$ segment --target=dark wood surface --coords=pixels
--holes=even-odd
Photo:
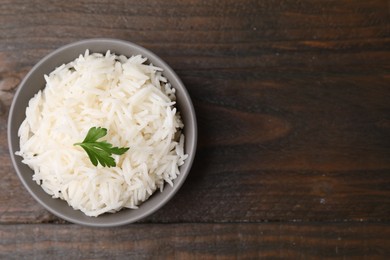
[[[321,0],[226,1],[23,1],[0,0],[0,259],[86,259],[161,258],[280,258],[305,259],[333,257],[343,259],[390,259],[390,4],[388,0],[325,1]],[[119,228],[105,229],[88,228],[68,223],[50,214],[27,193],[16,175],[9,157],[6,132],[9,107],[18,84],[36,62],[55,49],[70,42],[93,37],[107,37],[128,40],[148,48],[164,59],[181,77],[193,100],[199,124],[199,138],[197,156],[192,170],[184,186],[168,204],[156,213],[138,223]]]

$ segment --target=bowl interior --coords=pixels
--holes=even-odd
[[[190,169],[195,156],[197,133],[196,119],[194,109],[190,98],[186,89],[181,81],[175,73],[167,64],[154,54],[144,48],[132,43],[124,41],[111,39],[91,39],[70,44],[58,49],[47,56],[34,66],[21,83],[15,95],[10,111],[8,125],[8,139],[11,156],[15,169],[23,184],[34,198],[47,209],[59,217],[74,223],[91,226],[116,226],[131,223],[141,219],[151,214],[164,205],[177,191],[183,183]],[[147,58],[153,64],[164,69],[163,74],[170,82],[176,90],[177,100],[177,107],[181,114],[184,125],[185,145],[185,152],[189,155],[184,164],[180,168],[180,174],[174,181],[174,186],[165,185],[163,192],[156,191],[148,200],[141,204],[139,208],[135,210],[125,209],[113,214],[104,214],[97,217],[89,217],[80,211],[72,209],[64,200],[51,198],[43,189],[32,180],[33,171],[27,165],[23,164],[21,156],[15,156],[15,152],[19,150],[19,144],[18,129],[25,117],[25,110],[28,105],[29,100],[41,89],[45,88],[44,74],[48,74],[57,67],[73,60],[85,52],[86,48],[90,50],[90,53],[95,52],[105,53],[108,49],[113,53],[128,56],[140,54]]]

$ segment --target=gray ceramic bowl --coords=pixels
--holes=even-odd
[[[77,42],[70,44],[56,50],[39,61],[25,77],[18,88],[16,93],[9,113],[8,128],[8,136],[9,148],[13,164],[20,179],[31,195],[48,210],[57,216],[68,221],[79,224],[90,226],[107,227],[123,225],[137,221],[151,214],[160,208],[171,199],[181,186],[185,180],[189,172],[195,156],[197,136],[197,127],[194,109],[189,95],[182,82],[171,68],[159,57],[144,48],[132,43],[124,41],[111,39],[91,39]],[[20,125],[25,117],[25,110],[29,101],[39,90],[44,88],[45,84],[43,75],[48,74],[57,67],[73,60],[85,52],[86,48],[93,52],[99,52],[104,53],[108,50],[117,54],[128,56],[136,54],[140,54],[147,58],[151,63],[164,69],[164,75],[176,90],[177,98],[177,107],[181,113],[184,124],[184,133],[186,137],[185,147],[185,151],[189,156],[180,168],[181,173],[174,182],[174,186],[166,185],[163,192],[157,191],[145,202],[136,210],[125,209],[113,214],[104,214],[98,217],[89,217],[80,211],[73,210],[64,200],[51,198],[43,189],[32,180],[33,171],[29,167],[22,163],[20,156],[15,156],[15,152],[19,150],[19,139],[17,133]]]

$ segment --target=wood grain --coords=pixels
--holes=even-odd
[[[390,14],[388,0],[357,1],[339,0],[205,1],[107,1],[103,0],[61,1],[22,1],[0,0],[0,258],[52,258],[61,254],[68,258],[115,258],[132,257],[223,258],[341,258],[388,259],[390,212]],[[181,77],[193,100],[199,124],[199,139],[196,160],[187,181],[177,195],[163,208],[137,225],[110,230],[86,228],[70,225],[49,213],[32,199],[16,176],[9,157],[6,132],[9,108],[17,86],[34,64],[51,51],[67,43],[93,37],[110,37],[131,41],[150,49],[165,60]]]
[[[178,2],[171,3],[177,7],[163,16],[157,8],[158,1],[135,5],[134,9],[122,8],[125,2],[102,9],[100,3],[92,1],[73,5],[58,3],[39,8],[30,2],[19,5],[9,2],[1,5],[0,55],[1,59],[1,104],[0,152],[2,184],[0,222],[5,223],[18,221],[35,223],[55,221],[52,215],[47,213],[28,196],[16,177],[8,156],[6,138],[7,113],[15,88],[30,67],[45,54],[63,44],[83,37],[95,37],[96,29],[103,30],[102,35],[135,41],[148,47],[167,60],[179,73],[193,98],[199,121],[199,149],[194,168],[182,192],[164,209],[147,220],[155,222],[172,222],[183,221],[200,222],[278,220],[389,220],[390,201],[389,190],[390,149],[388,71],[389,65],[387,19],[389,15],[382,7],[386,1],[337,2],[338,13],[333,5],[298,1],[295,5],[285,0],[273,5],[248,1],[247,5],[237,5],[233,2],[200,4],[190,2],[192,10]],[[54,20],[50,26],[44,26],[48,18]],[[169,40],[161,35],[162,26]],[[130,36],[124,33],[128,31],[138,31]],[[139,13],[139,9],[148,9],[147,13]],[[303,12],[298,8],[312,6]]]
[[[125,228],[103,229],[94,229],[86,228],[75,225],[45,225],[44,229],[37,225],[5,225],[0,230],[0,258],[27,259],[67,259],[71,258],[80,259],[121,259],[125,258],[172,259],[233,259],[322,259],[326,258],[343,259],[385,259],[389,254],[390,228],[384,225],[364,223],[322,224],[291,224],[264,223],[260,224],[185,224],[153,225],[139,224],[129,226]]]

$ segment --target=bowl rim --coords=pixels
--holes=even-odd
[[[93,227],[109,227],[120,226],[136,222],[154,213],[166,204],[176,194],[183,184],[189,173],[196,155],[198,134],[196,114],[191,98],[185,86],[179,77],[171,67],[161,58],[151,51],[139,45],[132,42],[118,39],[108,38],[93,38],[76,41],[62,46],[52,51],[37,62],[24,77],[16,89],[8,114],[7,129],[7,135],[9,151],[13,166],[17,174],[23,185],[34,199],[40,203],[43,207],[56,216],[72,223]],[[16,161],[15,149],[13,149],[14,142],[12,136],[16,134],[13,130],[12,124],[17,102],[26,84],[37,69],[44,65],[52,59],[64,52],[69,51],[70,49],[89,44],[104,44],[113,45],[118,44],[128,47],[131,52],[136,52],[149,59],[157,60],[160,64],[158,65],[164,69],[163,73],[169,73],[178,84],[174,86],[171,81],[171,85],[178,91],[177,86],[178,85],[182,94],[182,104],[187,107],[189,120],[192,133],[191,143],[189,145],[191,149],[185,162],[186,167],[184,172],[179,172],[181,177],[177,183],[175,178],[173,187],[164,184],[164,190],[171,188],[164,197],[153,207],[143,213],[121,221],[109,221],[102,223],[98,223],[81,220],[76,217],[69,216],[51,207],[36,194],[27,182],[19,167],[19,162]],[[68,61],[63,63],[70,62],[78,57],[70,57]],[[148,198],[145,202],[141,203],[140,207],[149,200]],[[188,139],[186,138],[185,146],[187,146]],[[160,191],[156,190],[152,195]],[[95,217],[88,217],[89,220]],[[108,45],[107,50],[111,49]],[[118,213],[112,213],[113,216]],[[17,147],[20,147],[18,142]]]

